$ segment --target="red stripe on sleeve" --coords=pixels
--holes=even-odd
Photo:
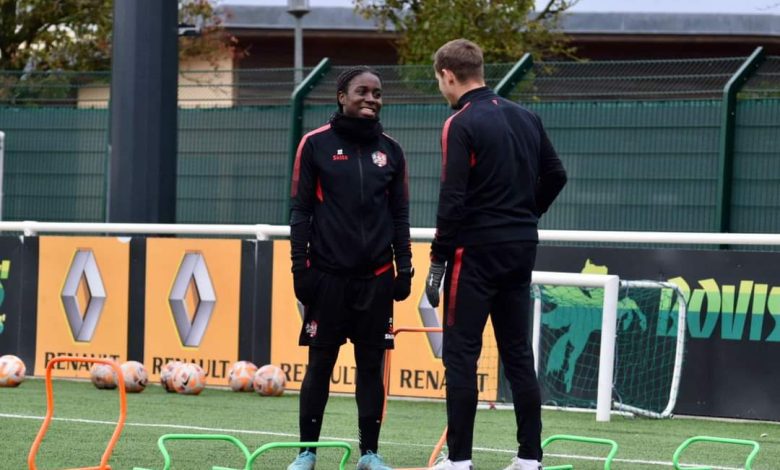
[[[456,113],[449,117],[445,122],[443,127],[441,139],[442,153],[442,166],[441,181],[445,181],[446,177],[446,169],[448,153],[448,136],[451,123],[454,118],[464,111],[470,106],[470,102],[465,104],[463,108]]]
[[[324,202],[324,196],[322,187],[321,182],[321,181],[318,177],[317,181],[316,190],[316,196],[317,198],[321,203]]]
[[[295,197],[297,194],[300,177],[300,161],[302,153],[302,150],[308,138],[313,135],[323,132],[331,128],[330,124],[327,124],[311,131],[303,136],[297,148],[293,170],[291,190],[291,197]]]
[[[462,247],[456,249],[453,264],[452,277],[450,287],[446,320],[449,327],[455,324],[455,310],[456,306],[459,277],[462,265],[462,260],[464,248]]]
[[[393,267],[393,263],[391,262],[390,262],[374,270],[374,272],[375,276],[379,276],[384,273],[391,269]]]

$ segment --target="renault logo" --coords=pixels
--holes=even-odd
[[[106,298],[106,294],[100,273],[92,251],[88,250],[78,250],[73,259],[61,294],[61,298],[73,338],[78,342],[90,342],[93,336],[104,306]],[[80,298],[85,301],[85,306],[80,305]],[[79,295],[80,288],[82,290],[83,295]]]
[[[180,265],[169,296],[169,302],[181,342],[184,346],[195,347],[199,346],[209,323],[216,301],[215,293],[203,255],[199,253],[186,253]],[[191,321],[187,303],[188,293],[194,297],[194,311]]]

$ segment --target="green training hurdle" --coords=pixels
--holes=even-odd
[[[618,445],[614,440],[608,439],[570,435],[552,435],[543,441],[542,448],[555,441],[569,441],[611,446],[610,450],[606,458],[604,466],[604,470],[610,470],[612,461],[617,453],[618,449]],[[572,470],[575,466],[568,464],[564,465],[552,466],[544,466],[544,470]]]
[[[234,469],[229,467],[213,466],[211,470],[251,470],[255,460],[262,454],[274,448],[328,447],[339,447],[345,450],[341,460],[339,469],[344,470],[352,450],[350,445],[346,442],[334,441],[308,442],[274,442],[265,444],[252,453],[249,450],[241,441],[234,437],[229,435],[213,434],[168,434],[161,436],[158,440],[158,447],[163,455],[164,463],[163,470],[170,470],[172,465],[170,454],[165,445],[166,441],[177,440],[193,440],[226,441],[231,443],[238,448],[244,457],[246,464],[240,469]],[[152,470],[140,467],[134,467],[133,470]]]
[[[744,446],[753,447],[745,462],[745,470],[752,470],[752,464],[758,454],[760,447],[756,441],[739,439],[714,437],[708,436],[694,436],[683,442],[676,450],[673,457],[673,465],[676,470],[711,470],[710,466],[691,466],[686,464],[681,468],[679,460],[683,451],[695,442],[706,442]]]
[[[213,434],[167,434],[160,437],[157,442],[159,448],[163,456],[164,462],[163,470],[171,470],[171,457],[165,445],[166,441],[177,440],[197,440],[220,441],[226,441],[231,443],[238,448],[244,457],[245,461],[249,459],[250,453],[247,447],[235,437],[229,435]],[[134,470],[151,470],[139,467],[134,467]],[[223,468],[214,466],[213,470],[224,470]]]
[[[340,462],[339,470],[345,470],[346,465],[352,451],[351,447],[348,443],[339,441],[323,441],[319,442],[274,442],[266,444],[257,449],[248,459],[245,470],[251,470],[254,461],[262,454],[272,449],[279,448],[289,448],[294,447],[298,448],[311,447],[339,447],[344,449],[344,453]]]

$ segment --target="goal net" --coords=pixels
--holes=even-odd
[[[534,345],[538,375],[545,404],[561,407],[597,408],[597,420],[606,421],[612,409],[658,418],[671,416],[676,400],[684,354],[686,304],[683,295],[675,285],[667,282],[620,280],[613,275],[535,272],[532,292],[534,299]]]

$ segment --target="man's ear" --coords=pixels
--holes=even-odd
[[[447,83],[452,84],[450,85],[458,83],[457,77],[455,75],[451,70],[447,69],[443,69],[442,74]]]

